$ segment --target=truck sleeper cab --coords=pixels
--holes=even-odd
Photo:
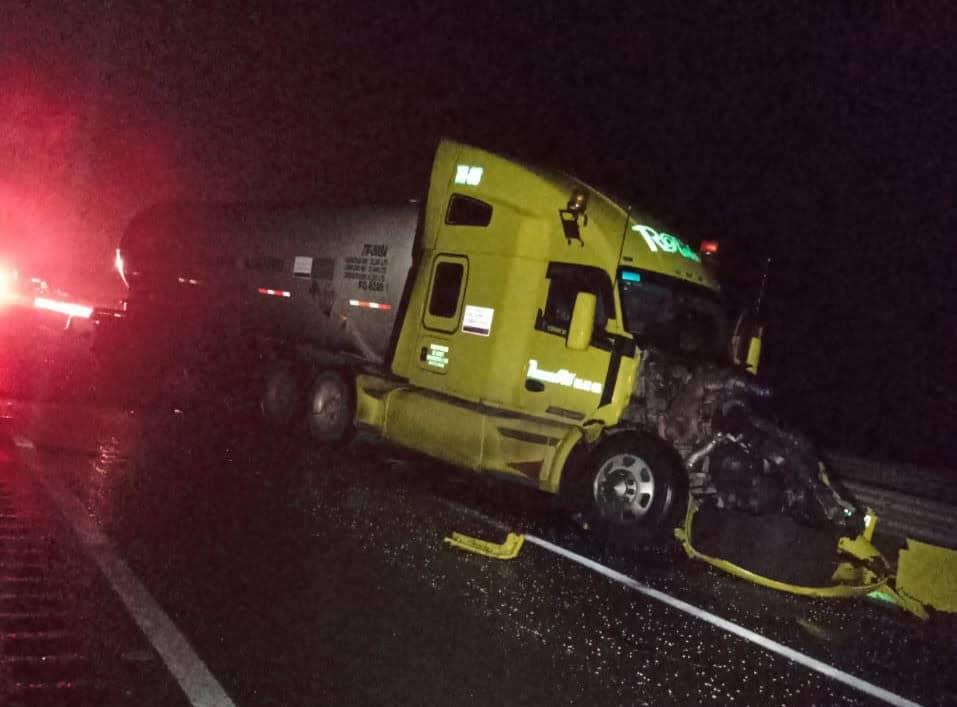
[[[446,141],[437,150],[425,212],[420,249],[389,375],[362,374],[357,377],[356,420],[390,440],[461,467],[490,472],[561,496],[575,510],[631,541],[649,539],[673,528],[687,492],[679,459],[656,435],[621,420],[635,386],[641,352],[625,324],[656,324],[642,317],[643,294],[632,290],[643,276],[663,294],[669,281],[693,291],[717,294],[717,284],[691,248],[584,184],[564,175],[533,169],[482,150]],[[699,333],[716,352],[724,336],[719,313],[704,307],[696,323],[706,325]],[[665,318],[660,316],[654,338],[660,341]],[[693,315],[699,310],[682,305],[683,315]]]

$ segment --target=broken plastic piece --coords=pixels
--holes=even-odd
[[[896,586],[899,594],[913,600],[917,600],[942,612],[957,612],[957,551],[920,542],[912,539],[907,539],[908,547],[899,553]]]
[[[923,604],[919,601],[911,597],[905,595],[895,590],[888,584],[884,584],[878,589],[868,594],[867,597],[895,605],[922,620],[928,620],[929,616]]]
[[[871,508],[867,508],[864,518],[864,526],[860,535],[855,538],[843,537],[839,539],[838,549],[860,560],[871,560],[877,558],[883,558],[880,552],[873,546],[872,541],[877,522],[877,516]]]
[[[512,559],[518,555],[524,543],[524,535],[509,533],[503,543],[499,544],[455,532],[451,536],[445,538],[444,542],[463,550],[488,557],[505,560]]]

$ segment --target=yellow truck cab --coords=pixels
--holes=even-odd
[[[684,485],[678,457],[652,433],[622,419],[634,395],[642,353],[642,336],[682,335],[689,329],[680,322],[683,313],[670,296],[671,290],[692,291],[704,302],[717,295],[719,285],[693,249],[655,222],[567,175],[537,169],[473,147],[444,140],[437,150],[408,296],[388,374],[365,373],[357,376],[356,421],[393,442],[462,467],[498,474],[552,493],[562,492],[584,511],[593,510],[598,521],[645,532],[664,523],[683,507]],[[726,339],[719,323],[707,323],[710,312],[703,319],[716,352]]]

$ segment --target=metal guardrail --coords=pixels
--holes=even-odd
[[[957,549],[957,472],[939,469],[928,469],[906,464],[894,464],[863,459],[847,455],[831,453],[826,458],[833,475],[859,505],[872,507],[879,517],[878,531],[897,536],[908,537],[951,548]]]
[[[928,468],[909,464],[885,462],[861,458],[841,453],[829,452],[823,456],[836,477],[845,480],[850,480],[944,502],[957,507],[957,470]]]
[[[878,531],[892,535],[912,538],[942,546],[957,549],[957,509],[948,504],[912,496],[898,491],[883,489],[854,481],[844,481],[843,485],[859,505],[873,508],[879,518]]]

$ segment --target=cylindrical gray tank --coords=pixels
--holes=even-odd
[[[119,246],[129,286],[128,313],[130,324],[148,319],[160,340],[204,334],[225,337],[238,333],[311,344],[328,350],[358,354],[372,361],[382,362],[390,342],[405,284],[410,271],[419,213],[417,204],[386,208],[325,209],[317,208],[277,209],[208,204],[164,204],[145,211],[132,221]]]

